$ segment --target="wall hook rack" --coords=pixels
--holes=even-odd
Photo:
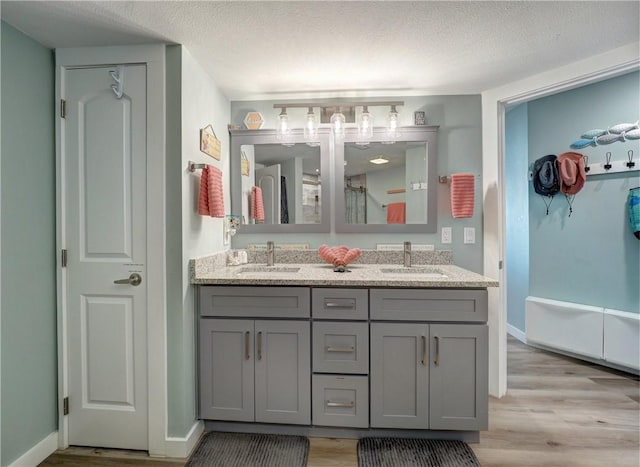
[[[585,171],[587,176],[600,175],[602,174],[615,173],[635,172],[640,170],[640,166],[633,161],[633,157],[634,153],[632,149],[627,152],[627,160],[613,160],[611,151],[606,152],[605,157],[605,161],[597,164],[587,165],[588,161],[587,156],[583,156],[585,161]]]
[[[204,169],[207,165],[208,164],[202,163],[196,163],[192,161],[189,161],[189,165],[188,168],[190,172],[194,172],[199,169]]]

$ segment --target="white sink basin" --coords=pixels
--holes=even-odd
[[[301,269],[298,267],[270,266],[247,266],[240,269],[236,274],[252,274],[259,273],[263,274],[268,273],[296,273]]]
[[[397,268],[381,268],[380,271],[383,275],[390,275],[402,277],[422,278],[429,279],[445,278],[447,277],[440,269],[432,267],[401,267]]]

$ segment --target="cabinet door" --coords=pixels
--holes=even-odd
[[[483,430],[488,428],[488,329],[486,325],[440,324],[431,324],[430,329],[431,356],[430,363],[430,428],[436,430]]]
[[[428,346],[429,328],[427,324],[409,323],[371,323],[371,364],[370,375],[371,383],[370,406],[372,427],[389,428],[425,429],[429,427],[429,402]]]
[[[255,358],[255,421],[266,423],[310,424],[310,323],[306,321],[283,321],[255,321],[256,345]]]
[[[254,421],[254,373],[253,340],[254,325],[252,320],[200,319],[200,417],[206,419],[242,421]]]

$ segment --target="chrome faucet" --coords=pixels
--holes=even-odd
[[[411,265],[411,242],[407,241],[404,242],[404,247],[403,251],[404,255],[404,267],[410,267]]]
[[[272,266],[274,265],[275,257],[275,249],[274,242],[272,241],[268,241],[267,244],[267,266]]]

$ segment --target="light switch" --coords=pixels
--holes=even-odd
[[[475,228],[471,227],[465,227],[464,230],[464,243],[467,244],[474,244],[475,242]]]
[[[451,244],[452,242],[452,228],[450,227],[443,227],[441,231],[441,242],[444,244]]]

